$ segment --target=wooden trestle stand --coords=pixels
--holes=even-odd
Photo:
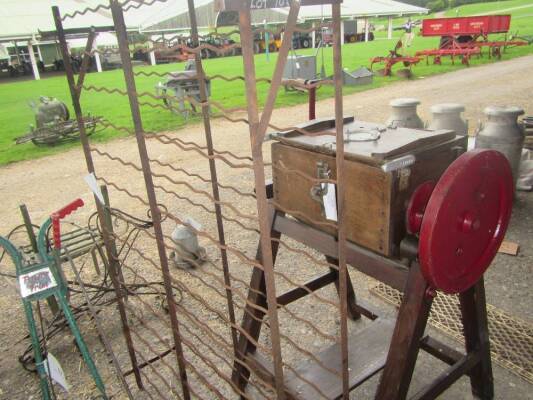
[[[350,242],[346,246],[346,262],[361,272],[402,292],[403,298],[395,321],[382,317],[357,302],[351,283],[348,282],[349,315],[353,320],[363,316],[375,321],[348,339],[349,384],[351,391],[382,370],[375,398],[381,400],[406,398],[419,352],[423,350],[447,364],[449,368],[419,391],[410,394],[413,399],[434,399],[465,374],[469,377],[473,394],[482,399],[493,399],[493,385],[484,286],[482,275],[488,264],[473,266],[473,274],[457,274],[456,267],[450,267],[451,275],[463,276],[454,287],[443,290],[443,273],[430,278],[433,266],[427,259],[428,239],[430,253],[439,258],[439,249],[431,239],[442,240],[434,229],[442,226],[443,222],[440,218],[450,218],[446,208],[455,193],[468,199],[468,186],[477,197],[498,196],[497,214],[502,228],[496,235],[504,233],[509,219],[512,190],[509,166],[496,154],[476,151],[463,154],[448,168],[435,187],[429,200],[417,201],[421,191],[415,191],[407,211],[409,217],[416,217],[416,213],[426,212],[422,223],[407,224],[408,229],[419,235],[406,235],[401,245],[402,259],[383,256]],[[424,334],[433,300],[438,290],[459,293],[460,304],[466,350],[464,354]],[[242,321],[242,329],[248,334],[239,336],[237,354],[240,359],[234,366],[233,381],[244,390],[250,374],[244,363],[266,382],[273,382],[274,372],[270,363],[258,352],[250,339],[258,340],[264,315],[258,308],[248,305]],[[300,378],[288,370],[284,373],[286,398],[307,400],[322,398],[313,386],[317,387],[330,399],[341,399],[343,391],[341,379],[310,360],[295,368]],[[335,264],[338,254],[338,244],[334,235],[288,216],[274,208],[271,203],[270,212],[271,237],[277,239],[285,235],[323,254],[331,264]],[[297,288],[277,296],[278,305],[287,305],[331,283],[338,285],[339,276],[334,268],[305,284],[305,288]],[[250,303],[266,308],[265,277],[262,269],[254,268],[248,298]],[[321,351],[316,357],[329,368],[340,371],[342,353],[338,343]],[[498,195],[492,188],[469,179],[474,170],[484,172],[489,159],[496,169],[488,171],[492,179],[495,175],[499,183],[492,186],[506,189]],[[478,203],[479,213],[472,225],[466,217],[460,228],[474,239],[485,226],[487,215]],[[501,241],[499,236],[482,249],[479,258],[490,264],[495,253],[494,248]],[[278,240],[272,240],[273,261],[278,253]],[[314,385],[306,384],[300,377],[304,378]],[[257,259],[261,261],[261,254],[258,250]],[[500,180],[497,169],[502,168]]]

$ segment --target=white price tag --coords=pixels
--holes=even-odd
[[[337,215],[336,192],[336,188],[335,184],[331,183],[321,183],[323,189],[327,187],[327,193],[323,196],[323,200],[324,208],[326,219],[333,221],[337,221]]]
[[[54,357],[52,353],[48,352],[47,359],[44,360],[44,364],[46,372],[51,378],[54,381],[59,385],[65,390],[67,391],[69,390],[69,386],[66,379],[64,372],[58,360]]]
[[[98,199],[103,206],[105,203],[102,192],[101,191],[96,180],[94,173],[92,173],[85,176],[84,179],[88,186]]]
[[[43,291],[56,286],[57,284],[52,273],[49,268],[43,268],[38,270],[27,273],[19,276],[20,294],[24,298]]]

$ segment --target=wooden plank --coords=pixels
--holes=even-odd
[[[435,380],[413,396],[410,400],[424,400],[435,399],[455,382],[470,370],[478,363],[480,358],[479,353],[473,352],[475,353],[470,353],[464,356],[457,362],[438,376]]]
[[[348,357],[350,375],[349,380],[350,391],[358,386],[378,372],[384,367],[394,324],[391,320],[383,319],[378,319],[367,328],[349,337],[348,348],[349,348]],[[333,375],[314,362],[308,361],[297,368],[297,372],[302,376],[315,384],[328,398],[337,399],[342,395],[342,383],[340,378]],[[295,391],[298,399],[305,399],[317,398],[316,390],[288,371],[287,375],[287,386],[291,392]],[[339,344],[335,344],[317,355],[318,359],[328,367],[334,369],[340,369],[341,363],[341,353]]]
[[[277,298],[277,302],[279,306],[283,306],[291,303],[299,299],[308,295],[309,291],[313,292],[336,281],[338,275],[333,271],[322,275],[306,283],[301,287],[297,287],[284,293]]]
[[[379,168],[355,162],[347,162],[345,170],[347,181],[354,184],[347,185],[345,196],[350,200],[346,202],[345,218],[350,222],[346,224],[347,240],[389,256],[389,219],[391,175],[385,173]],[[317,161],[326,162],[331,172],[330,179],[336,179],[336,159],[332,156],[275,142],[272,146],[272,163],[277,166],[273,169],[274,197],[276,202],[285,210],[298,210],[298,218],[331,234],[335,233],[336,229],[322,225],[313,224],[312,220],[322,223],[328,222],[322,214],[320,203],[310,196],[310,190],[317,183],[301,175],[287,170],[298,171],[313,178],[317,178]],[[372,188],[372,190],[362,190],[362,188]]]
[[[516,256],[518,254],[519,248],[519,244],[513,242],[507,241],[503,241],[498,251],[500,253]]]
[[[374,278],[400,291],[404,290],[408,269],[400,261],[378,255],[357,245],[347,242],[346,262],[361,272]],[[288,236],[295,240],[312,248],[323,254],[336,258],[338,253],[338,247],[335,238],[331,235],[320,230],[295,220],[284,217],[277,217],[274,226],[275,231]]]
[[[350,377],[349,382],[351,390],[363,383],[382,369],[384,365],[394,324],[391,320],[379,318],[364,329],[351,335],[349,339],[349,365]],[[338,399],[342,394],[342,382],[339,375],[335,375],[331,372],[326,370],[312,359],[304,362],[296,367],[296,372],[302,377],[315,385],[330,399]],[[323,398],[312,386],[302,380],[288,369],[285,374],[285,386],[289,398],[305,400]],[[340,370],[341,364],[341,357],[340,344],[335,344],[325,349],[315,356],[329,369]],[[271,367],[260,354],[250,355],[251,365],[258,369],[262,377],[267,378],[272,374]]]
[[[450,365],[452,365],[461,359],[464,355],[456,350],[441,342],[433,338],[428,335],[420,341],[420,348],[433,356]]]

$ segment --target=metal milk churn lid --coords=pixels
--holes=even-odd
[[[443,103],[434,105],[430,109],[432,116],[432,120],[428,128],[430,130],[439,130],[443,129],[452,130],[458,135],[468,135],[468,125],[466,121],[461,118],[461,113],[465,111],[464,105],[456,103]]]
[[[424,129],[424,123],[417,114],[417,107],[420,103],[419,99],[411,98],[399,98],[393,100],[389,103],[392,109],[392,113],[386,123],[387,127],[394,128],[403,127],[407,128],[420,129]]]
[[[477,135],[476,140],[476,148],[484,148],[497,150],[504,154],[510,163],[515,183],[518,177],[520,160],[524,141],[524,131],[517,121],[518,116],[524,114],[524,109],[513,106],[490,106],[485,108],[484,112],[487,117],[487,121]]]

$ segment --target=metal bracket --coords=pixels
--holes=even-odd
[[[323,200],[324,196],[328,193],[328,185],[324,182],[319,182],[311,187],[310,192],[311,198],[319,203],[321,207],[321,211],[322,215],[325,215],[324,203]],[[330,179],[331,171],[327,162],[323,161],[319,161],[316,163],[317,173],[317,179]]]

